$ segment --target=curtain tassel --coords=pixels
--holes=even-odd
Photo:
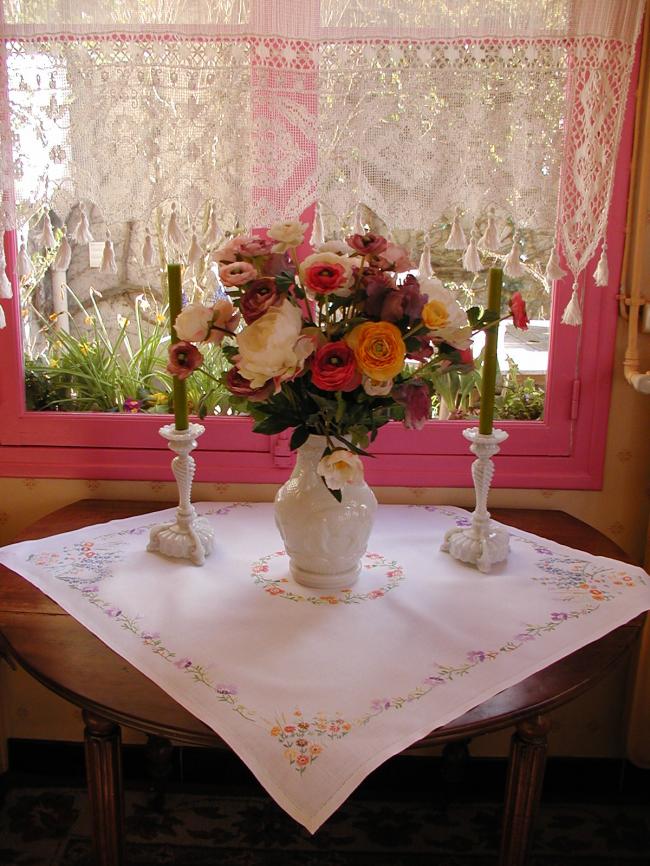
[[[49,213],[46,212],[43,219],[43,222],[41,238],[41,243],[44,248],[50,249],[56,246],[56,241],[53,232],[52,225]]]
[[[100,268],[100,273],[107,274],[117,274],[117,268],[113,244],[111,237],[110,231],[107,230],[106,235]]]
[[[429,238],[425,242],[421,255],[418,268],[420,278],[430,279],[435,275],[431,264],[431,251]]]
[[[191,266],[197,265],[202,259],[204,255],[204,252],[197,239],[195,231],[192,235],[190,248],[188,254],[188,265]]]
[[[5,315],[4,310],[0,304],[0,330],[5,328],[6,326],[6,319]]]
[[[460,221],[461,213],[460,209],[456,208],[456,213],[453,219],[450,234],[445,244],[445,248],[448,250],[465,250],[467,247],[467,240]]]
[[[143,267],[149,268],[155,265],[155,252],[151,236],[149,231],[147,228],[142,251],[142,255]]]
[[[572,295],[563,313],[562,320],[563,324],[574,326],[578,326],[582,324],[582,316],[578,294],[578,284],[576,280],[573,285]]]
[[[10,300],[13,296],[12,285],[6,273],[6,262],[3,253],[0,252],[0,299]]]
[[[500,245],[499,240],[494,209],[490,208],[488,212],[487,225],[484,233],[478,242],[480,248],[491,251],[497,251]]]
[[[80,218],[71,235],[73,241],[78,244],[87,244],[93,242],[94,239],[90,230],[89,219],[86,209],[83,204],[80,207]]]
[[[65,226],[64,229],[64,233],[52,265],[52,270],[57,271],[67,271],[70,265],[72,253],[72,251],[65,232]]]
[[[27,253],[25,243],[21,243],[17,261],[17,270],[19,278],[28,278],[32,272],[32,265],[30,257]]]
[[[176,205],[174,202],[171,207],[171,213],[168,225],[167,234],[168,240],[173,247],[179,250],[187,246],[187,241],[185,236],[178,223],[178,216],[176,210]]]
[[[325,243],[325,235],[324,226],[320,204],[318,201],[315,207],[314,220],[310,240],[310,244],[314,249],[318,249],[321,245]]]
[[[206,249],[216,246],[220,242],[223,237],[223,232],[217,221],[214,207],[211,208],[208,228],[203,238],[203,244]]]
[[[609,275],[607,251],[607,243],[604,241],[600,257],[594,275],[596,285],[603,287],[607,286],[609,282]]]
[[[353,234],[357,234],[364,235],[366,232],[366,227],[363,222],[362,217],[362,206],[360,202],[356,207],[355,216],[353,230]]]
[[[476,234],[473,230],[469,244],[463,256],[462,264],[465,270],[473,273],[477,273],[481,271],[483,267],[477,248]]]
[[[504,274],[510,278],[515,279],[519,279],[525,275],[526,270],[520,259],[519,255],[520,251],[519,246],[519,235],[515,233],[511,250],[505,260],[504,265]]]
[[[560,265],[557,249],[557,241],[554,239],[553,247],[545,271],[545,277],[549,288],[555,280],[559,280],[566,276],[566,273]]]

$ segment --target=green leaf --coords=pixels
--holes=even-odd
[[[305,443],[309,437],[309,431],[306,427],[301,425],[295,428],[290,440],[290,449],[295,450]]]
[[[261,433],[267,435],[273,435],[281,432],[293,425],[285,419],[272,417],[270,416],[255,424],[253,428],[253,432]]]

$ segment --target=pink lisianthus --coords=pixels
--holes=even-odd
[[[223,264],[233,263],[237,261],[239,257],[245,257],[252,258],[258,256],[265,256],[270,254],[273,243],[269,239],[253,236],[242,235],[230,239],[218,249],[214,252],[212,257],[214,261]]]
[[[363,235],[357,233],[346,238],[346,243],[354,250],[364,256],[373,255],[378,255],[384,252],[388,246],[388,241],[382,236],[369,232]]]
[[[403,246],[389,241],[386,248],[378,258],[377,262],[377,266],[383,270],[390,270],[396,273],[403,273],[413,268],[414,266],[410,259],[408,250]]]
[[[169,358],[166,369],[171,374],[181,380],[185,379],[201,366],[204,359],[200,351],[192,344],[186,341],[180,341],[169,347]]]
[[[215,303],[212,309],[212,317],[206,341],[214,344],[219,345],[228,334],[234,335],[235,331],[240,320],[240,313],[236,311],[230,299],[226,298],[220,298]]]
[[[421,430],[431,414],[431,397],[428,385],[421,381],[413,380],[394,389],[392,393],[394,399],[405,407],[404,426],[408,429]]]
[[[273,393],[274,387],[272,381],[267,382],[264,386],[257,388],[253,388],[250,381],[244,378],[239,372],[236,367],[232,367],[228,372],[225,379],[225,384],[229,391],[236,396],[243,397],[252,402],[261,402],[266,400]]]
[[[228,287],[238,287],[250,282],[258,277],[258,272],[254,265],[248,262],[236,262],[229,264],[222,265],[219,269],[219,275],[224,285]]]
[[[516,328],[523,330],[527,330],[529,322],[525,302],[520,292],[514,292],[509,301],[509,308],[513,318],[513,322]]]

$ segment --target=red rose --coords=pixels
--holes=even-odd
[[[246,324],[250,324],[265,314],[270,307],[278,303],[280,299],[274,279],[270,277],[266,277],[254,280],[250,283],[240,299],[239,306]]]
[[[200,351],[192,344],[186,341],[180,341],[169,347],[168,353],[169,357],[167,367],[167,371],[181,380],[185,379],[201,365],[204,359]]]
[[[356,234],[346,238],[346,242],[350,247],[364,256],[371,255],[376,255],[385,251],[388,246],[388,241],[383,236],[368,232],[364,235]]]
[[[272,394],[274,386],[272,380],[259,388],[252,388],[250,381],[244,378],[234,366],[228,372],[225,379],[225,384],[229,391],[236,396],[244,397],[252,402],[260,402],[265,400]]]
[[[509,301],[509,307],[513,318],[513,322],[516,328],[523,330],[527,329],[529,322],[527,314],[526,305],[524,300],[519,292],[514,292]]]
[[[311,367],[312,380],[315,386],[326,391],[352,391],[361,384],[361,374],[357,368],[353,350],[343,341],[337,341],[326,344],[317,350],[312,360]]]
[[[317,262],[304,269],[304,280],[307,288],[317,295],[325,295],[343,287],[348,282],[348,273],[344,265],[334,262],[327,262],[321,263]]]

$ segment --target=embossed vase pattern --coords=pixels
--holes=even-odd
[[[342,490],[342,502],[338,502],[325,486],[316,469],[326,444],[324,437],[313,436],[298,450],[296,466],[291,476],[278,492],[275,499],[275,520],[289,556],[292,576],[300,584],[308,587],[333,591],[349,587],[357,580],[371,531],[377,506],[376,498],[365,480],[358,484],[346,484]]]

